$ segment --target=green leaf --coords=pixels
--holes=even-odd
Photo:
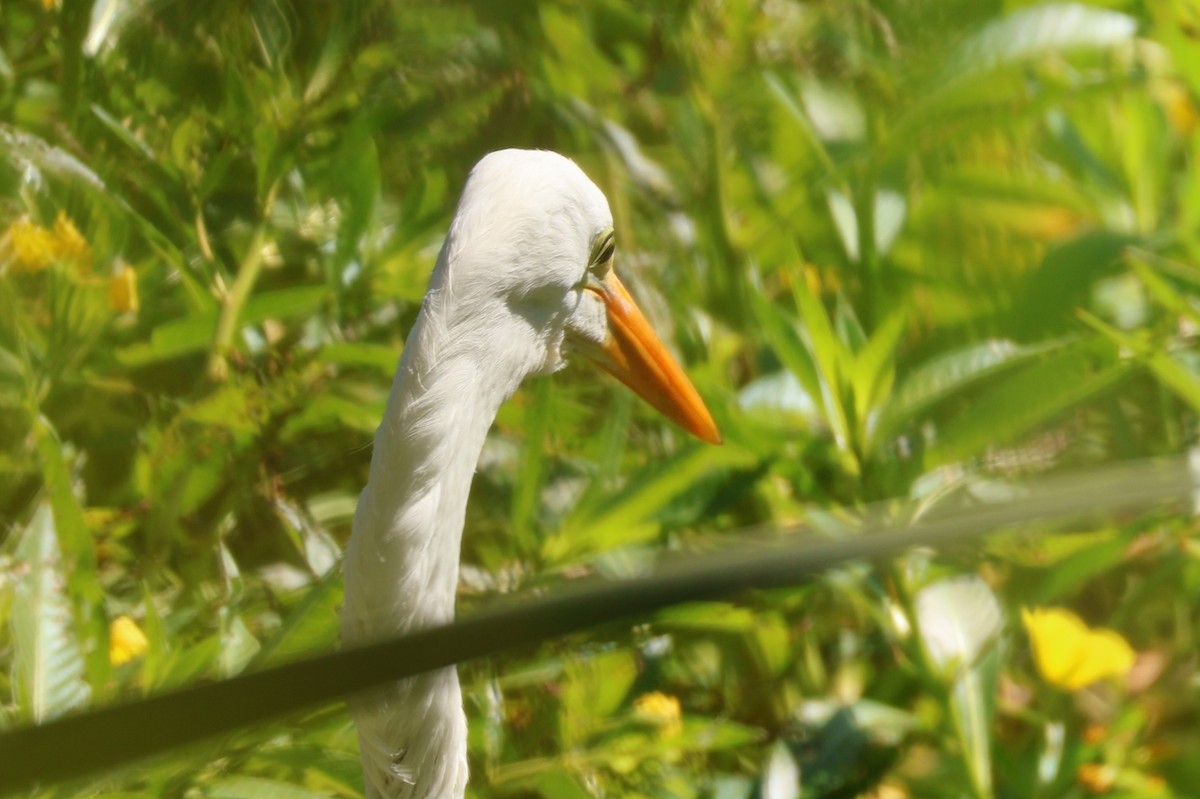
[[[1026,279],[1014,304],[1011,326],[1020,336],[1031,338],[1053,333],[1075,323],[1071,315],[1076,309],[1087,305],[1091,288],[1097,280],[1111,275],[1122,268],[1121,256],[1125,249],[1139,242],[1137,237],[1122,233],[1100,230],[1087,233],[1077,238],[1051,248],[1037,267]]]
[[[544,440],[552,412],[553,387],[550,380],[538,380],[529,393],[529,401],[524,410],[525,445],[522,449],[514,489],[509,521],[510,533],[521,548],[536,548],[537,532],[536,525],[547,466]]]
[[[14,690],[19,712],[23,721],[42,722],[88,705],[92,692],[84,676],[84,657],[76,632],[70,602],[63,589],[64,579],[54,516],[49,505],[44,503],[38,506],[16,549],[17,556],[28,569],[17,579],[10,621],[15,649],[13,662]]]
[[[798,323],[771,304],[760,287],[756,285],[749,293],[750,300],[757,324],[781,362],[797,379],[809,397],[820,403],[822,418],[827,418],[828,414],[824,406],[825,398],[814,360],[798,334]]]
[[[1168,310],[1178,315],[1185,317],[1200,325],[1200,310],[1179,292],[1145,260],[1145,254],[1131,250],[1129,261],[1133,270],[1153,297]]]
[[[278,629],[261,647],[249,665],[251,670],[294,660],[302,656],[330,650],[336,645],[339,633],[338,614],[343,595],[340,570],[334,569],[310,587],[299,602],[291,609]]]
[[[215,799],[327,799],[326,794],[313,791],[292,783],[258,777],[238,776],[214,781],[205,787],[203,795]]]
[[[721,447],[695,446],[663,461],[654,462],[632,477],[627,488],[600,509],[587,517],[568,520],[561,531],[545,539],[542,550],[543,556],[549,563],[557,563],[571,555],[610,549],[618,546],[642,542],[655,535],[657,526],[651,523],[680,497],[706,478],[737,469],[749,468],[758,462],[758,457],[753,453],[728,443]]]
[[[1128,372],[1125,364],[1100,361],[1093,347],[1073,346],[1052,353],[1038,362],[1021,369],[980,393],[968,408],[938,430],[937,438],[928,456],[930,465],[958,460],[979,454],[989,446],[1009,443],[1058,414],[1108,388]]]
[[[905,328],[907,314],[903,309],[889,315],[848,365],[850,383],[853,389],[857,419],[866,421],[870,415],[889,393],[894,379],[896,351]]]
[[[324,362],[343,366],[365,367],[390,380],[396,371],[399,354],[397,348],[385,345],[366,343],[352,343],[340,342],[327,345],[320,350],[320,357]]]
[[[664,627],[707,632],[744,633],[753,630],[757,622],[757,616],[751,610],[723,602],[697,602],[665,609],[656,615],[656,622]]]
[[[118,359],[128,366],[140,366],[206,350],[213,341],[216,331],[219,313],[214,312],[195,315],[165,323],[154,329],[149,342],[132,345],[116,352]],[[244,326],[260,323],[268,319],[301,316],[313,313],[330,295],[325,286],[301,286],[254,295],[248,300],[239,317],[239,325]]]
[[[1131,16],[1078,3],[1050,3],[1019,10],[986,26],[959,46],[948,60],[947,74],[951,81],[964,83],[978,78],[985,73],[1074,50],[1111,47],[1132,40],[1138,24]]]
[[[1017,366],[1062,346],[1062,343],[1051,343],[1035,346],[1022,346],[1007,340],[997,339],[969,345],[937,356],[919,365],[903,380],[885,408],[881,422],[881,435],[889,434],[902,426],[910,423],[934,406],[970,388],[985,379]]]
[[[851,356],[850,350],[838,339],[829,316],[819,298],[811,292],[803,274],[793,274],[790,282],[792,291],[806,334],[805,339],[821,378],[821,389],[828,420],[836,441],[844,449],[853,443],[848,415],[845,396],[841,363],[848,361]]]
[[[1137,354],[1139,358],[1154,374],[1160,381],[1196,410],[1200,410],[1200,376],[1173,357],[1159,345],[1142,338],[1120,332],[1097,318],[1081,310],[1078,314],[1082,320],[1121,347]]]
[[[89,678],[94,690],[100,690],[108,681],[111,669],[108,657],[108,629],[103,607],[104,592],[99,580],[95,550],[82,509],[73,489],[73,477],[63,454],[61,445],[49,421],[40,416],[34,424],[37,450],[41,461],[42,475],[53,516],[60,552],[68,553],[63,564],[67,588],[80,624],[80,632],[86,636],[83,650]]]

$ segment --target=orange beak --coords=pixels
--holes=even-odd
[[[712,444],[722,444],[722,438],[705,404],[680,366],[665,347],[616,275],[611,270],[604,279],[587,287],[599,295],[606,305],[609,335],[604,345],[588,353],[599,365],[626,385],[661,413],[697,438]]]

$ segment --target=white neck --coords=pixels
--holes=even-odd
[[[528,369],[502,353],[508,348],[492,346],[496,339],[459,332],[440,290],[428,296],[401,358],[384,417],[376,435],[368,485],[361,496],[346,557],[346,591],[344,625],[345,643],[357,643],[448,621],[453,619],[462,529],[471,480],[488,431],[501,404],[511,395]]]
[[[343,611],[343,644],[357,645],[453,619],[463,521],[471,481],[482,446],[499,407],[531,369],[530,353],[519,346],[521,330],[504,324],[479,325],[479,318],[501,318],[475,306],[470,313],[452,311],[456,304],[446,294],[446,269],[440,265],[402,356],[375,443],[368,485],[361,495],[344,564],[346,590]],[[461,799],[466,786],[466,724],[456,672],[453,667],[389,685],[349,703],[359,732],[368,797],[439,799]]]

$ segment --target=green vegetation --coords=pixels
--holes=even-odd
[[[1014,480],[1188,450],[1200,408],[1200,109],[1200,12],[1184,0],[1038,5],[1012,0],[687,1],[471,0],[202,2],[9,0],[0,7],[0,684],[0,726],[14,726],[332,650],[341,591],[337,568],[396,361],[468,169],[489,149],[541,147],[571,155],[607,193],[616,219],[618,270],[710,403],[727,443],[716,449],[691,440],[587,365],[531,382],[502,410],[479,467],[467,521],[460,611],[587,574],[638,574],[660,553],[738,547],[740,530],[806,523],[811,535],[846,536],[882,517],[896,524],[1010,497]],[[1157,510],[1005,532],[949,553],[915,552],[884,564],[848,564],[815,584],[663,611],[633,629],[617,626],[461,668],[470,722],[474,797],[975,797],[1192,796],[1200,778],[1197,702],[1200,564],[1191,515]],[[43,787],[38,796],[358,796],[357,744],[344,707],[336,703],[86,781]]]

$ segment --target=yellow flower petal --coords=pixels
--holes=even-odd
[[[139,308],[139,299],[137,287],[137,275],[135,270],[128,266],[124,266],[110,278],[108,295],[110,304],[114,311],[121,313],[126,312],[137,312]]]
[[[663,736],[672,736],[682,733],[681,706],[678,698],[658,692],[651,692],[638,697],[633,704],[636,714],[644,720],[658,726]]]
[[[110,661],[114,666],[118,666],[137,658],[145,652],[148,644],[146,637],[133,619],[126,615],[122,615],[113,620],[110,625],[109,635],[110,641]]]
[[[1103,629],[1091,629],[1075,614],[1060,608],[1022,609],[1022,620],[1032,643],[1035,662],[1039,672],[1049,684],[1068,690],[1075,690],[1106,678],[1124,676],[1133,665],[1135,653],[1123,637],[1114,631]]]
[[[49,231],[39,226],[27,217],[21,217],[13,222],[6,232],[5,237],[11,247],[14,267],[19,270],[34,272],[44,269],[57,258],[57,242],[55,236]]]
[[[72,262],[82,272],[90,272],[92,267],[92,254],[89,244],[64,211],[60,210],[56,219],[53,232],[56,243],[58,256],[63,260]]]

